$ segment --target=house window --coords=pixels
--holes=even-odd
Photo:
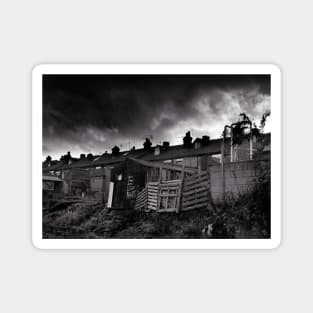
[[[212,160],[217,162],[220,163],[221,163],[221,154],[213,154],[215,155],[211,155]]]
[[[136,197],[137,192],[135,184],[134,177],[132,175],[128,175],[127,182],[127,199],[135,199]]]
[[[148,171],[148,181],[151,182],[155,182],[159,180],[160,173],[160,169],[158,168],[150,168]]]
[[[184,163],[185,167],[188,167],[197,168],[198,166],[197,158],[195,157],[190,157],[188,158],[184,158]]]
[[[178,165],[182,165],[183,163],[183,158],[178,158],[180,159],[175,159],[174,162],[174,164]]]
[[[178,186],[176,187],[167,187],[161,188],[160,193],[160,210],[165,209],[176,209],[178,205]]]
[[[178,179],[175,171],[167,169],[163,169],[163,171],[162,180],[166,181],[170,181],[173,180]]]
[[[156,146],[154,150],[154,155],[156,156],[160,155],[160,146]]]
[[[172,160],[164,160],[163,163],[166,164],[172,164]]]

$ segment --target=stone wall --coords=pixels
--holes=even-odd
[[[270,161],[257,161],[254,160],[250,161],[244,161],[229,163],[225,163],[225,190],[226,198],[237,198],[240,194],[248,192],[254,185],[261,173],[265,171],[269,172],[270,168]],[[222,176],[221,165],[219,164],[210,167],[211,194],[213,201],[217,202],[222,199]]]

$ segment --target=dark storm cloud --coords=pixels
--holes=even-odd
[[[126,149],[129,144],[140,146],[144,138],[151,135],[155,143],[161,140],[175,140],[189,129],[194,129],[196,134],[202,130],[210,133],[210,126],[219,121],[224,122],[228,117],[232,118],[238,110],[244,110],[249,113],[257,113],[259,104],[264,102],[270,96],[270,83],[269,76],[263,75],[209,75],[168,76],[144,75],[137,76],[131,75],[45,75],[43,79],[43,153],[56,155],[69,150],[76,152],[102,152],[116,144]],[[215,131],[211,132],[216,135]]]

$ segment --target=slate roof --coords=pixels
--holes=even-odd
[[[211,143],[206,146],[202,147],[196,149],[193,144],[190,148],[185,147],[182,145],[171,146],[166,149],[162,149],[164,147],[161,147],[161,154],[155,156],[153,152],[141,158],[148,161],[160,161],[190,157],[205,155],[219,154],[221,151],[221,139],[216,139],[209,142]]]
[[[212,139],[204,146],[196,149],[194,143],[189,147],[185,147],[182,145],[167,146],[169,147],[160,146],[160,155],[154,155],[154,147],[147,151],[143,148],[139,149],[120,152],[117,156],[113,156],[112,154],[106,153],[100,156],[94,156],[91,158],[76,159],[72,157],[72,164],[67,164],[63,161],[51,161],[56,163],[49,167],[43,167],[43,172],[63,170],[74,168],[87,168],[101,166],[107,166],[117,164],[122,162],[129,158],[140,159],[146,161],[161,161],[185,158],[188,157],[193,157],[205,155],[221,154],[221,147],[222,139]],[[261,140],[266,142],[270,142],[270,134],[264,134]],[[226,142],[229,142],[230,138],[226,138]],[[216,162],[212,157],[212,163]]]
[[[59,170],[61,167],[65,165],[65,162],[63,161],[58,161],[56,162],[55,163],[55,164],[48,167],[44,167],[43,170],[44,172],[55,171]]]

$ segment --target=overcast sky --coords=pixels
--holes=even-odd
[[[152,143],[156,144],[162,141],[170,141],[171,145],[182,143],[182,139],[186,131],[190,130],[194,138],[208,135],[212,138],[220,138],[224,125],[237,121],[240,113],[244,112],[259,124],[262,114],[270,110],[270,75],[264,75],[214,75],[163,76],[141,75],[134,76],[126,75],[45,75],[43,79],[43,156],[51,155],[54,159],[70,150],[73,156],[85,153],[101,154],[106,151],[110,152],[114,145],[120,146],[121,150],[126,150],[133,146],[141,148],[145,138],[152,136]],[[265,130],[270,131],[270,123]]]

